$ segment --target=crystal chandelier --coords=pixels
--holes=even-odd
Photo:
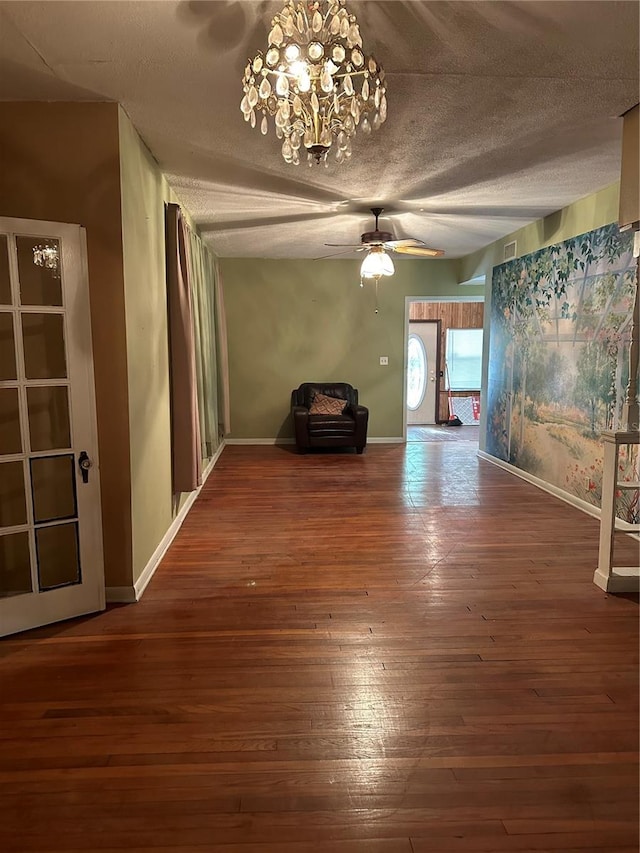
[[[37,245],[33,247],[33,263],[52,271],[54,277],[59,277],[58,269],[59,259],[58,246],[46,244],[44,245]]]
[[[363,134],[369,134],[387,119],[386,87],[384,70],[373,56],[364,54],[359,27],[355,16],[347,11],[344,0],[312,0],[306,3],[288,0],[281,11],[273,18],[266,53],[259,52],[246,66],[243,81],[243,96],[240,107],[246,121],[255,128],[258,114],[262,114],[260,129],[265,136],[269,128],[268,115],[274,118],[276,136],[282,140],[282,156],[287,163],[299,164],[301,150],[307,152],[309,163],[326,162],[329,151],[335,142],[337,163],[351,157],[351,140],[359,126]]]

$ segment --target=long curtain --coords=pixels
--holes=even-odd
[[[168,204],[166,210],[167,264],[171,374],[172,452],[173,493],[195,490],[202,482],[202,464],[214,455],[227,428],[220,421],[219,394],[225,399],[218,377],[218,357],[220,351],[223,368],[226,372],[226,335],[219,330],[224,326],[224,307],[220,299],[217,263],[215,257],[204,244],[198,234],[188,227],[177,204]]]
[[[190,230],[191,266],[191,289],[193,304],[195,358],[197,379],[197,392],[201,446],[201,455],[203,459],[211,458],[219,446],[220,440],[218,425],[218,394],[215,295],[215,274],[214,259],[197,234]]]
[[[200,424],[197,387],[198,383],[195,350],[193,303],[190,282],[190,242],[185,224],[178,205],[168,203],[166,211],[166,239],[169,328],[172,443],[172,476],[174,493],[194,491],[202,482]]]
[[[226,435],[231,431],[228,349],[226,315],[222,282],[219,265],[217,259],[214,262],[215,284],[215,292],[217,344],[217,356],[219,368],[218,372],[219,414],[219,422],[222,435]]]

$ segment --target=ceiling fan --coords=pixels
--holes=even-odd
[[[361,244],[343,244],[325,243],[324,245],[332,247],[347,247],[351,250],[361,251],[370,250],[378,252],[384,250],[421,257],[433,258],[443,256],[444,250],[430,248],[421,240],[414,238],[395,240],[392,233],[378,229],[378,220],[384,209],[380,207],[370,208],[375,218],[375,230],[361,234]],[[338,252],[342,254],[347,252]]]

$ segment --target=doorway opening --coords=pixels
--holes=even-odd
[[[484,317],[484,296],[467,297],[406,297],[405,313],[404,439],[409,442],[428,441],[478,441],[480,413],[480,371]],[[461,426],[449,426],[454,420],[463,422]],[[473,352],[468,348],[473,343]]]

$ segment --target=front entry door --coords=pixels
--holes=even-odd
[[[75,225],[0,218],[0,636],[103,609],[105,605],[98,457],[88,287],[84,230]]]
[[[407,363],[407,424],[436,424],[438,387],[438,346],[440,327],[440,321],[410,321],[409,328]]]

